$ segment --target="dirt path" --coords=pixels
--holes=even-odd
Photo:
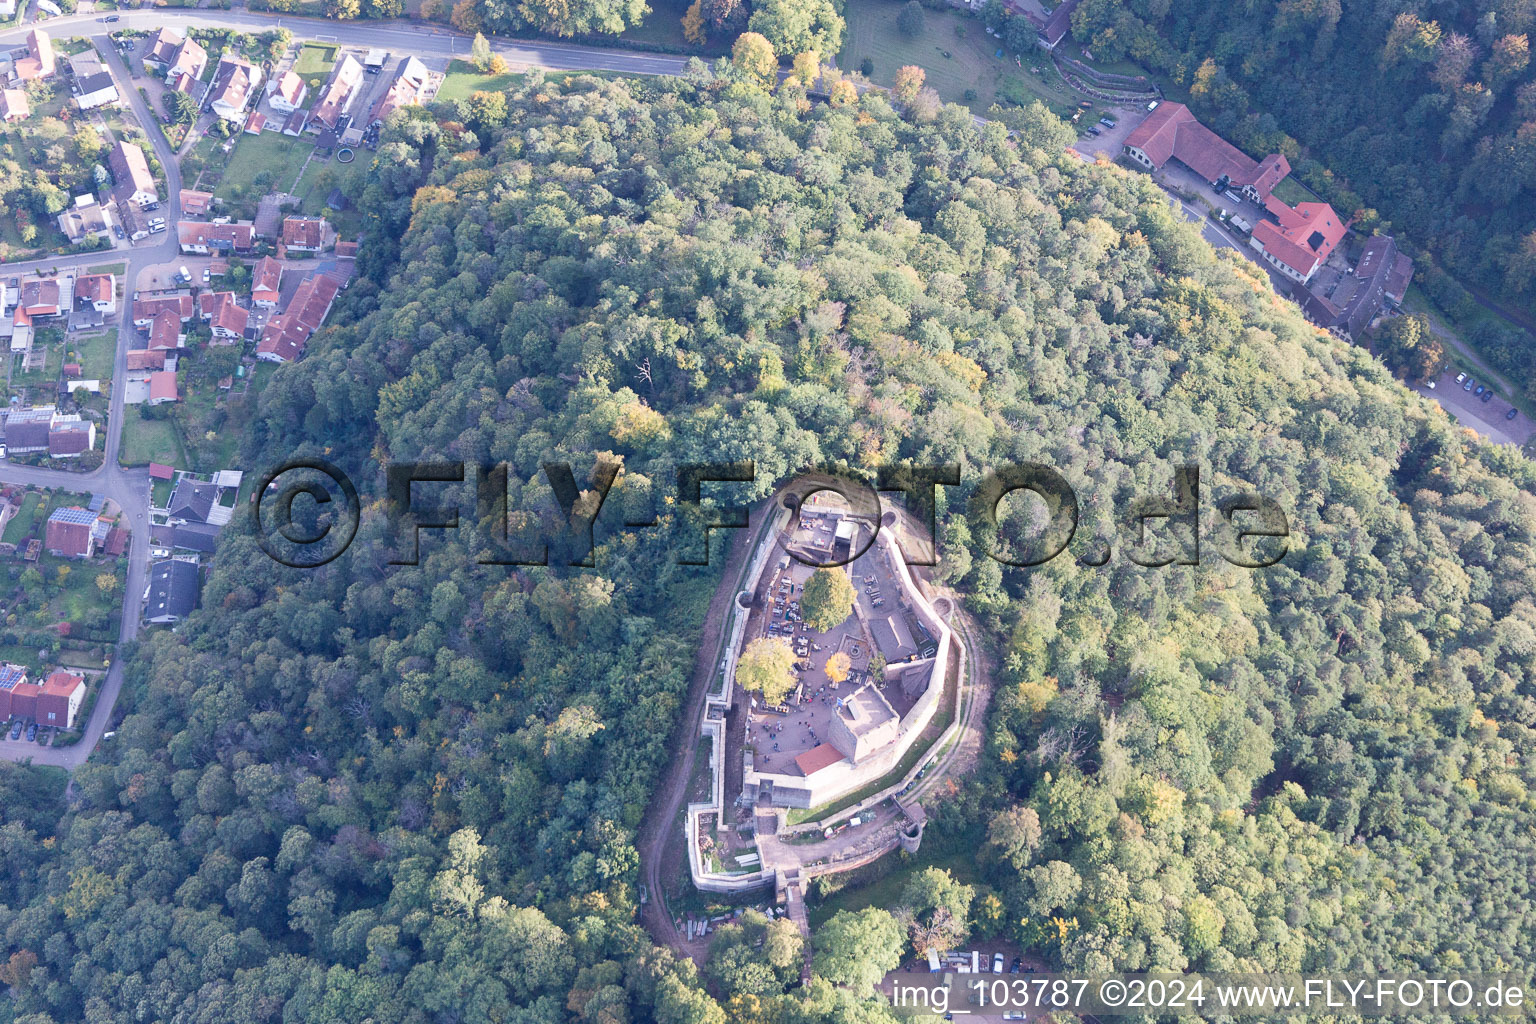
[[[695,738],[704,709],[704,696],[719,663],[726,638],[724,626],[745,564],[771,520],[772,498],[750,510],[757,527],[749,531],[730,531],[729,548],[720,583],[707,610],[693,676],[683,705],[686,710],[675,729],[671,745],[679,754],[654,794],[650,812],[642,826],[638,845],[642,866],[642,878],[649,891],[651,900],[641,908],[641,920],[655,941],[685,956],[695,953],[674,924],[674,916],[666,905],[664,862],[673,825],[685,800],[697,746]],[[716,545],[723,539],[716,535],[712,539]]]

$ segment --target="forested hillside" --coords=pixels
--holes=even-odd
[[[1471,0],[1434,4],[1371,3],[1366,0],[1302,0],[1271,4],[1228,4],[1189,0],[1085,0],[1074,15],[1075,35],[1104,60],[1130,56],[1188,86],[1193,107],[1213,128],[1253,153],[1284,152],[1302,177],[1344,213],[1363,212],[1363,226],[1396,229],[1434,258],[1420,261],[1418,281],[1443,308],[1473,321],[1480,313],[1471,297],[1445,270],[1524,312],[1536,301],[1536,69],[1530,62],[1530,36],[1536,29],[1536,5],[1526,0]],[[1524,332],[1486,320],[1476,326],[1474,340],[1536,396],[1536,343]]]
[[[28,1022],[557,1022],[881,1021],[888,1015],[823,982],[782,995],[794,960],[775,936],[752,990],[704,983],[636,926],[636,831],[664,763],[718,570],[678,567],[666,530],[622,530],[654,508],[670,521],[673,467],[686,460],[755,459],[754,496],[815,462],[960,461],[970,489],[986,467],[1030,459],[1060,467],[1083,499],[1082,543],[1108,537],[1133,496],[1167,488],[1176,463],[1200,463],[1208,500],[1255,487],[1289,510],[1292,552],[1278,568],[1140,567],[1118,554],[1099,569],[1063,556],[1040,570],[1006,569],[983,553],[992,539],[956,491],[941,511],[945,579],[966,594],[1002,665],[983,769],[930,826],[981,847],[994,927],[1074,967],[1517,966],[1531,962],[1532,764],[1536,478],[1521,456],[1483,447],[1397,384],[1371,357],[1314,331],[1242,260],[1218,259],[1146,177],[1067,159],[1061,123],[1034,109],[1017,140],[953,107],[915,124],[876,93],[840,107],[810,104],[793,82],[775,93],[699,69],[686,80],[544,82],[536,73],[515,92],[391,115],[362,208],[371,224],[362,271],[304,360],[275,373],[244,455],[251,468],[306,454],[339,462],[361,483],[370,512],[347,554],[312,572],[275,566],[248,537],[227,529],[199,612],[176,633],[158,632],[136,651],[114,745],[77,773],[71,813],[56,826],[24,803],[0,802],[7,869],[0,877],[6,1014]],[[437,458],[508,463],[512,507],[532,513],[552,505],[541,462],[566,459],[584,481],[603,452],[625,465],[598,529],[597,569],[482,565],[487,549],[470,531],[424,539],[420,566],[394,567],[380,497],[385,462]],[[1034,520],[1028,503],[1009,499],[1002,543],[1022,545]]]

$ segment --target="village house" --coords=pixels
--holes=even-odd
[[[91,238],[111,239],[115,223],[116,204],[110,201],[106,206],[99,204],[93,196],[85,195],[76,198],[74,206],[58,215],[57,220],[59,229],[74,245]]]
[[[82,418],[79,414],[64,414],[56,413],[50,421],[48,439],[48,452],[51,458],[78,458],[81,454],[94,448],[96,436],[95,422]]]
[[[251,299],[254,306],[270,309],[276,306],[280,298],[281,263],[272,257],[264,256],[254,264],[251,291]]]
[[[270,318],[261,333],[257,348],[257,359],[279,363],[293,361],[301,355],[309,338],[323,322],[339,290],[339,283],[327,274],[316,274],[305,280],[295,292],[285,311]]]
[[[1367,241],[1351,273],[1337,276],[1336,280],[1321,276],[1302,288],[1298,297],[1306,316],[1316,324],[1352,340],[1361,338],[1375,318],[1385,308],[1395,309],[1400,306],[1414,271],[1413,261],[1398,249],[1392,236],[1376,234]]]
[[[46,678],[36,699],[36,720],[41,725],[67,729],[73,728],[87,692],[84,676],[58,668]]]
[[[201,82],[201,78],[207,68],[208,58],[206,50],[196,41],[188,37],[179,45],[169,65],[165,68],[164,75],[167,86],[175,90],[190,95]]]
[[[56,410],[54,406],[41,406],[37,407],[12,409],[5,417],[5,443],[10,457],[40,453],[48,450],[50,428]]]
[[[120,99],[116,86],[110,74],[103,70],[87,77],[77,78],[78,92],[74,101],[78,109],[85,110],[118,103]]]
[[[1303,202],[1293,209],[1275,196],[1269,196],[1264,203],[1269,215],[1253,227],[1250,245],[1285,276],[1304,285],[1309,282],[1348,231],[1348,224],[1325,202]]]
[[[226,54],[221,57],[207,92],[208,106],[214,113],[225,120],[243,122],[245,110],[257,93],[262,80],[262,70],[241,58]]]
[[[291,114],[301,107],[307,94],[307,86],[299,75],[290,70],[274,78],[269,85],[268,103],[273,110],[285,114]]]
[[[159,201],[158,191],[143,150],[137,146],[118,140],[109,149],[108,164],[121,195],[143,207]]]
[[[180,559],[167,559],[153,563],[151,567],[144,619],[153,624],[173,624],[186,618],[195,608],[198,595],[198,568],[196,563]]]
[[[203,292],[199,297],[200,316],[210,327],[214,338],[223,341],[238,341],[244,338],[249,316],[248,311],[239,306],[235,294],[229,291],[217,292]]]
[[[386,91],[374,105],[367,122],[370,126],[381,124],[394,110],[408,106],[421,105],[431,77],[425,65],[414,56],[407,56],[400,61]]]
[[[88,274],[77,277],[74,288],[74,299],[77,305],[83,308],[87,306],[99,313],[112,313],[116,311],[115,278],[110,274]]]
[[[23,90],[6,88],[0,91],[0,120],[7,123],[24,120],[30,116],[30,108],[26,94]]]
[[[177,224],[179,245],[183,253],[204,255],[215,252],[220,254],[249,252],[254,244],[254,225],[250,222],[240,222],[229,224],[215,224],[182,221]]]
[[[181,322],[174,312],[164,309],[154,317],[149,328],[148,346],[149,350],[170,351],[178,350],[183,344],[185,337],[181,330]]]
[[[1283,154],[1271,154],[1256,162],[1205,126],[1182,104],[1164,101],[1126,137],[1124,153],[1147,170],[1160,170],[1171,160],[1176,160],[1208,182],[1216,182],[1225,178],[1232,187],[1256,203],[1264,203],[1276,185],[1290,173],[1290,166]]]
[[[357,98],[364,75],[362,65],[348,53],[336,63],[331,76],[318,102],[311,111],[311,120],[334,132],[339,130],[339,124]]]
[[[142,59],[147,69],[163,73],[173,62],[186,37],[175,29],[162,26],[150,40]]]
[[[218,499],[220,488],[213,483],[195,480],[189,476],[183,476],[177,483],[167,504],[168,519],[173,522],[208,523],[211,511]]]
[[[282,222],[280,242],[287,252],[309,253],[314,254],[334,245],[335,233],[327,221],[319,217],[287,217]]]
[[[113,208],[129,240],[137,241],[148,236],[150,232],[149,214],[135,203],[131,202],[120,204],[113,202]]]
[[[54,510],[46,523],[44,547],[50,554],[61,557],[88,558],[95,552],[95,542],[93,528],[98,518],[96,513],[77,506],[66,506]]]
[[[20,81],[27,82],[47,78],[56,73],[57,67],[55,56],[49,35],[41,29],[33,29],[27,36],[27,56],[14,61],[13,72]]]
[[[25,719],[33,717],[36,709],[36,699],[42,687],[28,681],[28,672],[24,667],[9,663],[0,665],[0,720]]]
[[[160,313],[167,312],[174,314],[178,322],[183,323],[190,321],[195,310],[193,297],[187,294],[152,296],[133,301],[133,325],[140,329],[148,329]]]
[[[126,369],[131,374],[137,373],[142,374],[148,371],[162,370],[166,368],[166,350],[157,350],[143,349],[139,350],[131,350],[126,353]]]
[[[149,392],[147,400],[148,405],[158,405],[179,400],[179,395],[175,371],[161,370],[150,373],[149,378]]]
[[[213,193],[186,189],[182,189],[179,193],[179,200],[183,216],[194,217],[206,217],[214,198]]]

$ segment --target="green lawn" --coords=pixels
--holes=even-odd
[[[171,465],[185,465],[187,460],[183,456],[175,426],[170,420],[147,420],[142,418],[135,409],[125,413],[124,434],[119,460],[124,465],[139,465],[155,462]]]
[[[6,543],[19,544],[27,538],[35,521],[42,496],[37,491],[30,491],[24,495],[19,511],[7,524],[0,540]]]
[[[173,489],[173,482],[169,480],[161,480],[157,479],[152,481],[152,506],[158,508],[165,508]]]
[[[293,186],[306,160],[313,150],[313,140],[295,138],[272,132],[265,132],[258,136],[243,135],[225,166],[222,179],[214,190],[216,197],[237,203],[252,195],[261,195],[273,190],[286,191]],[[257,178],[262,179],[263,187],[257,187]]]
[[[954,841],[946,842],[940,837],[925,835],[923,844],[914,856],[894,852],[864,869],[853,873],[851,884],[806,909],[813,930],[841,910],[856,910],[871,906],[889,908],[899,905],[903,889],[914,874],[930,866],[948,870],[960,884],[973,884],[979,880],[974,849],[961,848],[962,844]],[[878,876],[861,883],[861,877]]]
[[[87,337],[76,337],[73,341],[71,347],[75,355],[75,360],[81,364],[83,378],[109,380],[113,372],[118,337],[118,333],[115,330]]]
[[[1015,59],[998,38],[987,35],[984,23],[979,18],[952,10],[924,10],[924,30],[914,38],[904,35],[896,25],[903,4],[894,0],[847,0],[844,15],[848,25],[838,65],[846,71],[858,71],[864,58],[873,62],[873,82],[889,87],[899,67],[915,64],[925,70],[927,81],[945,101],[966,104],[973,112],[984,113],[998,100],[1026,103],[1038,97],[1065,117],[1075,108],[1078,96],[1066,85],[1047,56],[1033,48]],[[966,90],[975,90],[975,100],[965,99]],[[1042,74],[1033,74],[1030,68],[1039,68]]]
[[[307,80],[316,76],[329,75],[334,65],[338,46],[312,42],[303,45],[293,66],[293,71]]]
[[[1276,196],[1293,207],[1302,202],[1312,202],[1319,201],[1317,197],[1293,176],[1287,176],[1278,183],[1273,191]]]
[[[467,100],[472,92],[483,91],[502,91],[516,84],[523,76],[517,72],[500,75],[481,74],[468,61],[452,60],[447,75],[437,95],[438,100]]]

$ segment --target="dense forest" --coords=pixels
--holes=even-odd
[[[1399,385],[1366,353],[1317,332],[1243,260],[1216,256],[1146,177],[1066,157],[1071,131],[1039,106],[978,129],[967,112],[866,94],[837,106],[810,103],[797,78],[771,91],[755,76],[697,65],[681,80],[547,82],[535,71],[513,90],[391,115],[360,207],[370,224],[357,278],[305,359],[274,374],[242,453],[252,470],[301,455],[337,461],[359,481],[369,513],[347,553],[315,571],[275,565],[240,525],[226,529],[197,615],[133,650],[117,738],[76,775],[63,819],[36,811],[58,785],[1,772],[4,851],[0,1018],[48,1022],[848,1022],[892,1019],[864,995],[872,973],[899,957],[904,936],[885,909],[836,915],[815,937],[815,981],[798,987],[798,936],[755,917],[720,932],[708,971],[655,946],[636,923],[638,827],[665,762],[719,568],[677,564],[674,471],[681,461],[755,460],[758,480],[713,496],[737,504],[808,466],[959,461],[965,484],[944,494],[940,578],[964,594],[1000,666],[983,768],[932,813],[931,833],[980,848],[984,892],[920,875],[902,922],[948,904],[1059,965],[1122,968],[1520,966],[1532,962],[1533,780],[1536,476],[1522,456],[1484,446]],[[380,505],[385,463],[433,458],[506,464],[513,512],[546,519],[556,504],[541,465],[564,460],[584,482],[599,459],[624,465],[598,524],[595,569],[496,565],[495,523],[423,536],[419,565],[402,565]],[[1149,569],[1123,556],[1117,518],[1136,496],[1165,492],[1181,463],[1199,464],[1208,500],[1255,488],[1288,510],[1290,552],[1278,567],[1248,571],[1219,560]],[[1036,505],[1010,497],[995,529],[969,498],[987,467],[1028,460],[1058,467],[1081,496],[1077,555],[1107,541],[1116,554],[1099,568],[1067,556],[1028,570],[986,556],[1025,547],[1041,524]],[[432,492],[475,509],[473,481]],[[672,530],[625,530],[655,511]]]
[[[1530,38],[1536,30],[1536,5],[1527,0],[1379,3],[1362,0],[1290,0],[1275,4],[1227,4],[1188,0],[1085,0],[1072,17],[1076,36],[1100,59],[1134,58],[1188,88],[1193,109],[1215,129],[1253,153],[1283,152],[1303,179],[1365,230],[1395,230],[1416,246],[1419,283],[1442,308],[1475,324],[1472,340],[1536,397],[1536,341],[1528,333],[1484,316],[1460,279],[1515,310],[1528,311],[1536,300],[1536,69],[1530,61]]]

